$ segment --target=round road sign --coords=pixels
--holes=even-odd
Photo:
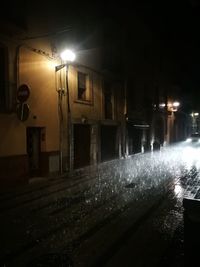
[[[17,91],[17,100],[22,103],[26,101],[29,97],[30,95],[30,91],[29,87],[25,84],[21,84],[23,85],[20,85]]]

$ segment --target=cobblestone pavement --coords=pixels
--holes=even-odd
[[[84,266],[104,266],[117,259],[122,251],[122,244],[129,244],[127,251],[130,251],[130,239],[139,245],[134,247],[135,252],[138,251],[138,261],[134,258],[136,266],[141,266],[142,250],[151,258],[152,262],[166,264],[169,259],[174,257],[169,247],[173,245],[178,248],[175,237],[177,234],[182,221],[182,197],[180,180],[183,171],[180,167],[177,171],[177,163],[172,158],[158,152],[153,155],[143,154],[133,158],[112,161],[96,166],[77,171],[70,177],[61,177],[23,187],[7,192],[3,192],[0,196],[0,218],[1,224],[0,233],[1,237],[0,252],[0,266],[11,267],[39,266],[32,263],[44,260],[48,261],[47,256],[51,257],[51,264],[60,256],[66,263],[69,256],[75,267]],[[156,251],[152,250],[144,249],[151,246],[151,244],[142,233],[150,234],[153,229],[155,240],[160,242],[156,247],[160,247],[159,255],[150,255]],[[158,229],[163,229],[159,233]]]

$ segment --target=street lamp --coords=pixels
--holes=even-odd
[[[61,59],[65,62],[69,62],[67,61],[73,62],[75,60],[76,56],[74,52],[71,50],[68,49],[64,50],[63,53],[62,51],[60,55]]]
[[[68,75],[68,63],[74,61],[76,57],[75,53],[71,50],[67,49],[60,53],[61,62],[63,62],[59,65],[55,67],[55,72],[61,71],[65,66],[66,68],[66,86],[67,106],[67,116],[68,136],[68,151],[69,165],[69,169],[71,169],[71,149],[72,151],[71,142],[71,113],[69,97]],[[56,87],[58,94],[58,100],[59,120],[59,129],[60,127],[59,140],[59,166],[60,174],[62,174],[63,170],[63,132],[64,126],[62,104],[65,93],[63,88],[62,88],[57,89]],[[62,81],[61,72],[60,74],[60,78]]]
[[[176,101],[172,103],[171,102],[167,104],[168,110],[172,112],[176,112],[178,109],[180,105],[180,102]]]
[[[75,60],[76,56],[74,52],[71,50],[67,49],[63,51],[60,54],[61,61],[63,62],[63,63],[57,66],[56,67],[56,71],[58,71],[65,67],[67,67],[68,63],[69,62],[73,62]]]

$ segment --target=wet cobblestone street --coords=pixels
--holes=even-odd
[[[1,252],[0,265],[6,267],[15,266],[38,266],[32,264],[41,258],[45,259],[46,255],[62,255],[63,260],[67,261],[66,256],[73,262],[74,267],[105,266],[134,266],[150,266],[183,266],[183,207],[182,202],[185,190],[192,186],[194,182],[198,183],[199,179],[198,165],[196,165],[196,173],[192,165],[187,166],[185,159],[179,157],[185,155],[180,147],[164,151],[146,154],[141,154],[131,158],[102,163],[101,165],[77,171],[70,178],[62,177],[20,188],[16,191],[5,192],[1,194],[0,212],[1,226],[0,232],[2,241],[0,247]],[[57,256],[52,256],[52,263]]]

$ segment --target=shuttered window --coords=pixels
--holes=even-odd
[[[81,69],[77,71],[77,97],[76,101],[83,104],[92,104],[92,94],[93,86],[92,77],[91,73],[88,73],[85,69],[85,71]]]
[[[87,79],[87,74],[80,72],[78,72],[78,100],[86,100],[86,95],[87,83],[86,85]]]

